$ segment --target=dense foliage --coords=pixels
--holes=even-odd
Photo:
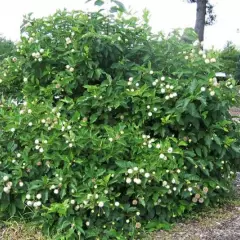
[[[238,67],[238,62],[240,58],[240,52],[233,43],[229,42],[228,42],[223,50],[220,52],[219,57],[219,62],[222,64],[221,71],[227,73],[225,74],[232,75],[236,80],[240,81],[240,77],[238,73],[239,72]]]
[[[190,45],[180,41],[181,36],[174,34],[167,37],[161,34],[153,35],[150,31],[147,14],[140,20],[127,14],[115,16],[107,16],[100,12],[86,13],[79,11],[70,12],[60,11],[50,17],[30,20],[27,24],[16,55],[6,60],[0,75],[2,89],[20,86],[23,101],[16,105],[6,98],[2,100],[0,111],[0,197],[1,217],[5,218],[18,214],[38,223],[46,234],[55,235],[53,239],[81,239],[109,239],[131,239],[140,238],[145,230],[154,230],[195,207],[214,203],[229,191],[239,156],[239,135],[228,111],[229,107],[237,102],[233,79],[219,84],[214,77],[219,68],[215,58],[204,53],[197,44]]]
[[[15,48],[15,46],[13,42],[1,36],[0,37],[0,65],[4,58],[5,58],[9,56],[14,52]]]

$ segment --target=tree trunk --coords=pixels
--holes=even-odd
[[[200,42],[204,40],[204,32],[205,24],[206,8],[207,0],[197,0],[197,7],[196,16],[195,31],[198,35],[199,40]]]

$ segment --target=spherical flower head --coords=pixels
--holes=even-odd
[[[69,147],[72,148],[73,146],[73,144],[71,143],[69,143]]]
[[[67,128],[69,131],[72,127],[71,126],[67,126]]]
[[[145,173],[144,177],[145,175],[145,178],[149,178],[150,177],[150,173]]]
[[[115,202],[114,206],[115,205],[117,207],[121,204],[119,202]]]
[[[56,194],[56,196],[59,192],[59,190],[58,189],[54,189],[54,194]]]
[[[44,119],[41,120],[42,123],[46,123],[46,120]]]
[[[43,153],[44,151],[43,147],[42,149],[41,147],[39,150],[40,153]]]
[[[210,61],[209,59],[205,59],[205,63],[207,64],[211,62]]]
[[[165,93],[166,90],[163,88],[161,89],[161,93]]]
[[[198,200],[198,199],[194,197],[193,199],[192,197],[192,202],[196,203]]]
[[[167,181],[163,181],[162,186],[167,186]]]
[[[199,52],[199,55],[203,55],[204,53],[201,49]]]
[[[72,66],[69,70],[70,72],[74,72],[74,68]]]
[[[140,216],[140,212],[136,212],[136,215],[139,216]]]
[[[136,83],[136,87],[140,86],[139,85],[139,83]]]
[[[41,199],[42,197],[42,195],[40,193],[36,195],[37,200],[38,199]]]
[[[215,63],[216,61],[216,59],[215,58],[211,58],[210,61],[211,63]]]
[[[33,202],[31,201],[27,201],[27,206],[32,206],[33,204]]]
[[[189,187],[188,190],[190,192],[192,192],[192,187]]]
[[[205,92],[206,90],[206,88],[205,87],[201,87],[201,92]]]
[[[175,187],[173,187],[173,191],[176,191],[178,189]]]
[[[185,60],[188,60],[189,58],[189,56],[185,56]]]
[[[129,80],[129,82],[132,82],[133,81],[133,77],[130,77]]]
[[[148,73],[150,73],[151,76],[154,72],[152,70]]]
[[[111,138],[107,139],[111,142],[113,142],[113,138]]]
[[[180,173],[182,171],[179,169],[177,169],[177,173]]]
[[[201,197],[200,194],[195,194],[195,198],[199,199]]]
[[[216,186],[216,189],[220,189],[220,186]]]
[[[176,180],[174,179],[172,179],[172,183],[175,184],[176,182]]]
[[[132,182],[131,178],[126,178],[126,183],[130,184]]]
[[[6,174],[3,178],[4,183],[5,182],[9,180],[9,178]]]
[[[203,197],[202,199],[201,197],[198,201],[200,202],[198,203],[203,203],[204,201]]]
[[[157,145],[156,143],[156,148],[159,149],[160,149],[161,145],[158,143]]]
[[[203,190],[204,193],[207,193],[208,192],[208,188],[206,187],[204,187]]]
[[[215,91],[210,91],[210,95],[213,96],[215,95]]]
[[[133,181],[138,185],[142,184],[141,183],[141,179],[137,178],[133,178],[135,179]]]
[[[164,99],[169,100],[170,97],[168,95],[164,97],[166,98]]]
[[[90,226],[90,222],[88,221],[84,224],[86,224],[86,226]]]
[[[155,81],[151,84],[154,86],[156,86],[157,83]]]
[[[152,112],[148,112],[148,116],[152,116]]]
[[[133,170],[132,169],[128,169],[127,173],[128,171],[128,174],[132,174],[133,172]]]
[[[163,75],[161,78],[161,81],[165,81],[165,77]]]
[[[20,158],[21,156],[21,154],[19,153],[17,153],[17,157]]]
[[[157,109],[155,106],[153,109],[156,113]]]
[[[162,152],[159,157],[162,159],[166,158],[165,157],[165,156]]]
[[[98,205],[101,209],[104,205],[104,202],[100,201],[98,204]]]
[[[30,194],[27,194],[26,196],[26,200],[27,198],[28,200],[32,198],[31,197]]]
[[[75,204],[75,200],[73,199],[69,202],[73,205]]]
[[[137,229],[141,228],[141,223],[139,222],[138,221],[135,225],[135,226]]]
[[[14,132],[15,130],[15,128],[11,128],[11,132]]]
[[[134,171],[138,171],[138,167],[134,167],[133,169]]]
[[[5,187],[4,186],[3,191],[8,194],[10,192],[10,188],[9,187]]]
[[[169,152],[167,153],[172,153],[173,152],[173,148],[171,147],[169,147],[167,151]]]

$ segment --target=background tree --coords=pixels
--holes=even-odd
[[[221,65],[222,63],[222,67],[221,71],[227,73],[225,74],[231,75],[238,80],[240,80],[240,77],[238,73],[237,75],[237,69],[240,53],[240,52],[233,43],[229,41],[226,45],[222,52],[220,53],[219,58]]]
[[[215,22],[216,16],[213,11],[213,5],[208,1],[210,0],[188,0],[188,2],[192,3],[196,3],[197,5],[196,15],[195,30],[198,35],[199,41],[203,41],[204,39],[204,30],[206,25],[211,25]]]
[[[15,48],[14,43],[10,40],[8,40],[4,37],[0,35],[0,63],[1,63],[3,59],[11,55],[12,51],[13,52]]]

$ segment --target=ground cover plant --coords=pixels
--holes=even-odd
[[[194,208],[212,204],[228,193],[238,166],[239,152],[239,130],[229,114],[229,108],[238,102],[235,80],[231,79],[221,83],[215,79],[215,73],[220,69],[213,53],[209,55],[202,51],[199,43],[189,44],[181,40],[181,35],[177,32],[166,36],[162,34],[153,34],[148,24],[148,14],[145,12],[141,20],[127,13],[106,14],[103,10],[90,13],[79,11],[58,11],[54,15],[38,19],[29,18],[25,23],[21,40],[17,46],[16,56],[5,59],[0,71],[0,84],[2,95],[0,113],[0,217],[6,219],[15,215],[20,215],[41,225],[44,233],[56,239],[137,239],[143,236],[144,232],[162,228],[175,218]]]

